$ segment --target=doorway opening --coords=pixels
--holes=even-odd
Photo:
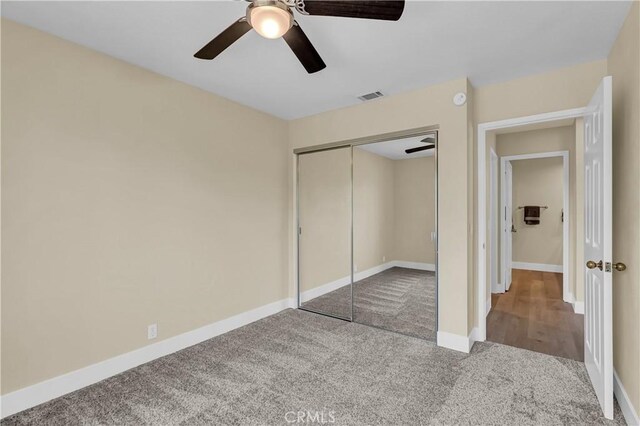
[[[581,300],[583,293],[581,285],[576,283],[569,259],[574,256],[576,233],[574,228],[575,214],[575,179],[569,179],[576,162],[575,145],[581,143],[576,136],[576,127],[583,125],[572,120],[568,123],[550,123],[548,128],[496,135],[495,149],[500,155],[500,184],[499,217],[490,216],[492,227],[499,230],[499,250],[492,245],[491,268],[500,270],[499,281],[491,286],[491,306],[487,318],[487,340],[576,360],[583,361],[583,312],[576,312],[574,294],[578,293]],[[519,153],[549,148],[566,148],[566,151]]]
[[[576,142],[572,158],[577,162],[570,177],[575,183],[572,199],[575,207],[571,211],[575,213],[573,233],[574,250],[569,253],[569,277],[573,277],[573,309],[584,311],[584,334],[583,343],[584,365],[606,418],[613,418],[613,362],[612,291],[613,271],[624,271],[624,265],[612,262],[612,78],[608,76],[603,78],[588,105],[581,108],[478,124],[478,224],[477,253],[478,277],[476,298],[477,326],[473,340],[483,341],[487,339],[487,300],[490,290],[491,251],[488,238],[490,215],[488,203],[489,182],[488,178],[489,146],[494,142],[496,132],[519,131],[548,128],[550,123],[566,120],[582,121],[582,125],[576,125]],[[563,299],[571,296],[563,290]],[[580,291],[584,300],[580,306]],[[514,331],[512,326],[505,331]]]

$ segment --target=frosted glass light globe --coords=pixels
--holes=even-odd
[[[291,27],[293,23],[293,20],[290,12],[276,6],[265,5],[252,8],[249,15],[249,22],[254,29],[262,36],[269,39],[275,39],[283,36]]]

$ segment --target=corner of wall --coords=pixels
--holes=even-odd
[[[476,172],[477,154],[475,112],[475,89],[467,77],[466,82],[467,102],[466,106],[467,122],[467,168],[468,172],[467,179],[468,183],[467,202],[468,243],[467,250],[467,330],[467,334],[472,333],[476,320],[476,295],[478,268],[476,259],[477,231],[475,228],[475,219],[477,212],[477,197],[478,197]]]

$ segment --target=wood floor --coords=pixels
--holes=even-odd
[[[571,304],[562,301],[562,274],[513,269],[512,283],[508,292],[492,295],[492,307],[487,319],[487,340],[512,346],[580,361],[584,361],[583,336],[584,316],[573,312]]]

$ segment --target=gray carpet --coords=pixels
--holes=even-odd
[[[436,341],[436,281],[434,272],[395,267],[354,283],[353,289],[354,307],[353,317],[355,322],[430,340]],[[316,298],[303,304],[303,307],[318,312],[327,313],[343,317],[350,318],[350,312],[351,288],[346,286]]]
[[[530,425],[569,424],[573,425],[624,424],[620,411],[616,405],[616,422],[608,422],[603,419],[583,363],[492,343],[477,344],[469,355],[437,347],[427,341],[298,310],[288,310],[182,351],[136,368],[102,382],[4,420],[1,425],[72,425],[131,424],[177,425],[234,424],[267,425],[285,424],[302,412],[307,423],[322,417],[325,423],[346,424],[483,424]]]

